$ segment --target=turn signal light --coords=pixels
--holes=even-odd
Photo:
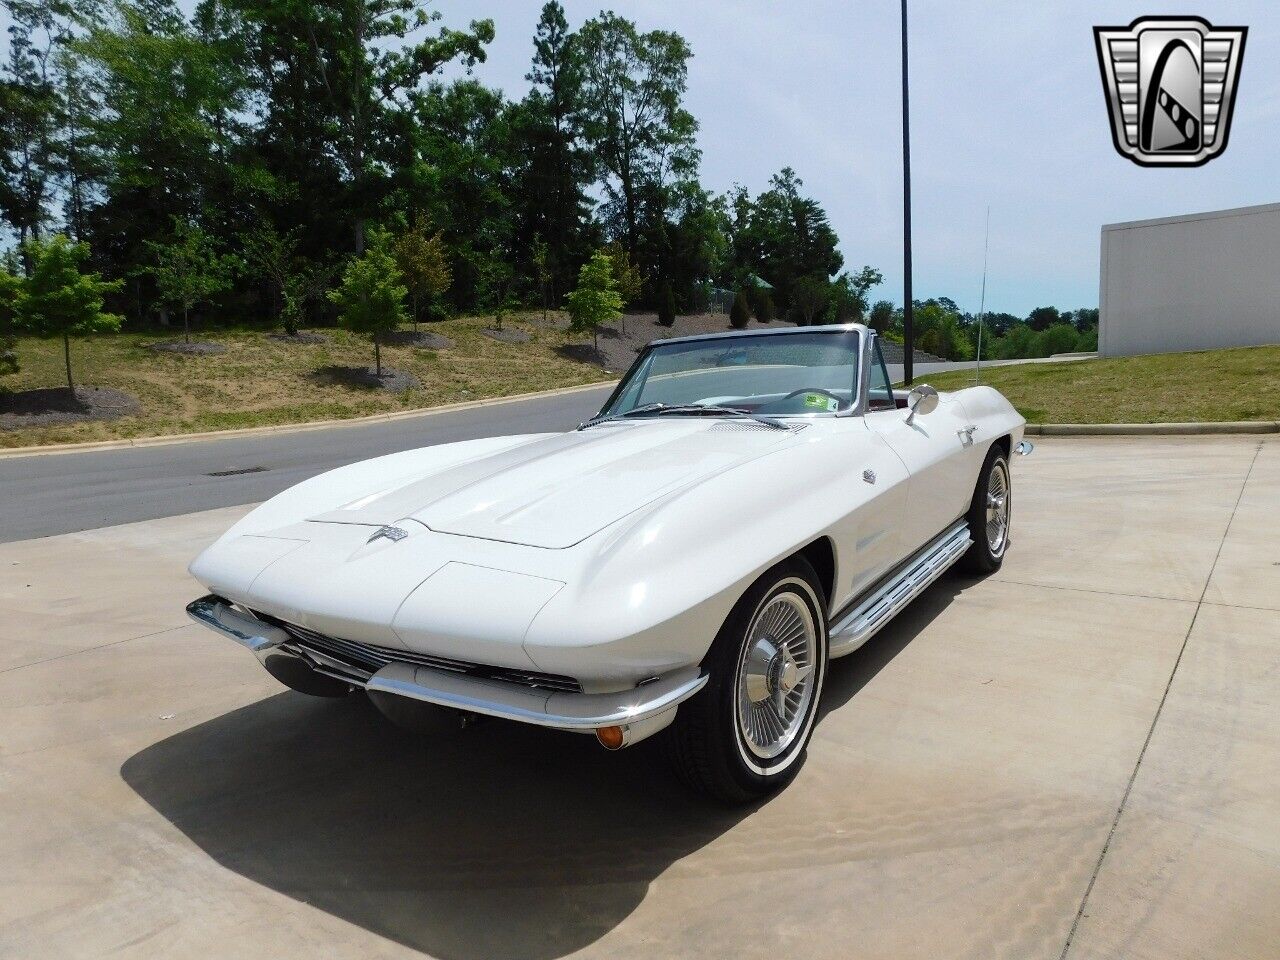
[[[620,726],[610,726],[596,729],[595,733],[598,741],[605,748],[611,750],[618,750],[624,746],[625,738],[624,728]]]

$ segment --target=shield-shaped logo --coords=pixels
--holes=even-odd
[[[1146,17],[1135,20],[1127,27],[1094,27],[1103,84],[1111,117],[1114,145],[1119,153],[1143,166],[1199,166],[1221,153],[1226,147],[1247,27],[1215,27],[1199,17]]]

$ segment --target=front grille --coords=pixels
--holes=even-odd
[[[364,680],[393,661],[459,673],[475,677],[502,681],[528,687],[575,693],[582,692],[581,685],[571,677],[480,664],[384,647],[333,637],[254,611],[254,617],[284,629],[294,641],[290,646],[296,646],[304,654],[315,653],[348,667],[355,678]]]

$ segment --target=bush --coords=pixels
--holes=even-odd
[[[745,329],[750,321],[750,310],[746,296],[742,291],[738,291],[735,296],[730,311],[730,325],[736,329]]]
[[[776,318],[776,309],[770,292],[767,288],[754,286],[748,290],[748,298],[752,312],[757,320],[762,323],[768,323]]]
[[[663,281],[658,298],[658,323],[665,327],[672,327],[675,321],[676,308],[673,290],[669,281]]]
[[[1098,348],[1098,328],[1095,326],[1087,329],[1080,333],[1075,348],[1075,352],[1096,352]]]
[[[1031,357],[1047,357],[1056,354],[1073,352],[1079,339],[1079,335],[1072,324],[1062,323],[1056,323],[1037,334],[1033,342]]]

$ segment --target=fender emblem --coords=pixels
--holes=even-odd
[[[870,469],[865,469],[862,473],[862,479],[869,484],[875,484],[877,477],[875,472]]]
[[[379,538],[385,538],[394,542],[401,540],[408,536],[408,532],[398,527],[383,525],[369,537],[366,543],[370,543]]]

